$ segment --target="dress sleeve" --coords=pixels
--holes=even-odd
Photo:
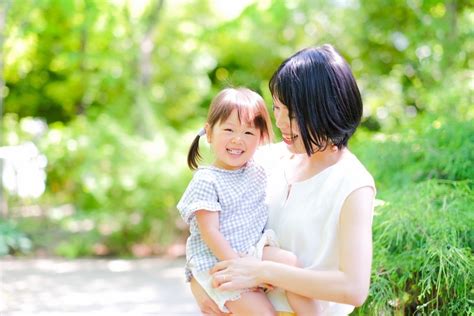
[[[372,176],[358,160],[354,163],[355,167],[347,166],[344,172],[350,171],[349,176],[340,179],[344,180],[340,185],[341,199],[336,201],[340,204],[338,209],[341,209],[343,204],[349,195],[358,189],[365,187],[371,187],[374,191],[374,197],[377,192],[374,180]]]
[[[213,182],[209,179],[201,177],[196,174],[194,178],[191,181],[177,206],[181,216],[186,223],[190,224],[195,212],[199,210],[216,211],[221,211],[221,206],[218,199],[216,188]]]

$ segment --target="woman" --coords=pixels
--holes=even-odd
[[[284,61],[277,70],[270,81],[270,90],[273,96],[276,125],[281,131],[284,144],[271,146],[269,157],[276,157],[275,161],[266,161],[266,165],[271,168],[267,195],[270,211],[268,227],[275,231],[282,248],[294,252],[304,268],[293,267],[273,262],[244,258],[219,262],[212,270],[215,286],[222,290],[229,290],[254,287],[264,283],[277,288],[268,294],[277,311],[291,311],[283,294],[287,291],[321,301],[324,315],[346,315],[365,301],[369,290],[372,249],[371,229],[375,186],[372,177],[347,147],[348,141],[361,121],[362,103],[359,91],[349,65],[329,44],[320,47],[304,49]],[[219,314],[218,309],[210,302],[196,283],[192,282],[193,294],[204,313]]]

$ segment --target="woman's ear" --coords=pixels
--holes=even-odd
[[[207,141],[210,145],[211,142],[211,132],[212,130],[209,124],[210,123],[206,123],[204,128],[205,128]]]

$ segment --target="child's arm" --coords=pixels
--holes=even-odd
[[[195,212],[195,214],[200,233],[203,240],[213,253],[219,260],[226,260],[230,259],[239,258],[239,255],[235,252],[219,230],[219,212],[202,210],[200,210]]]

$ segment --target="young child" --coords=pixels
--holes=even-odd
[[[209,271],[218,261],[236,258],[241,254],[252,255],[263,260],[270,260],[296,266],[297,259],[292,253],[278,248],[272,231],[265,231],[268,214],[268,209],[265,203],[266,177],[263,168],[251,160],[258,146],[271,141],[272,135],[271,121],[264,102],[260,95],[246,88],[228,88],[221,91],[212,101],[205,126],[194,139],[188,155],[188,165],[193,170],[197,169],[192,179],[177,206],[183,219],[190,225],[190,236],[187,241],[186,250],[187,261],[186,268],[186,277],[189,282],[193,276],[222,311],[242,315],[275,315],[273,307],[262,290],[249,289],[242,291],[223,291],[213,288]],[[317,315],[319,310],[318,304],[312,300],[292,293],[287,293],[288,300],[295,313],[303,315]],[[199,140],[205,134],[215,157],[214,165],[198,167],[199,151]]]

